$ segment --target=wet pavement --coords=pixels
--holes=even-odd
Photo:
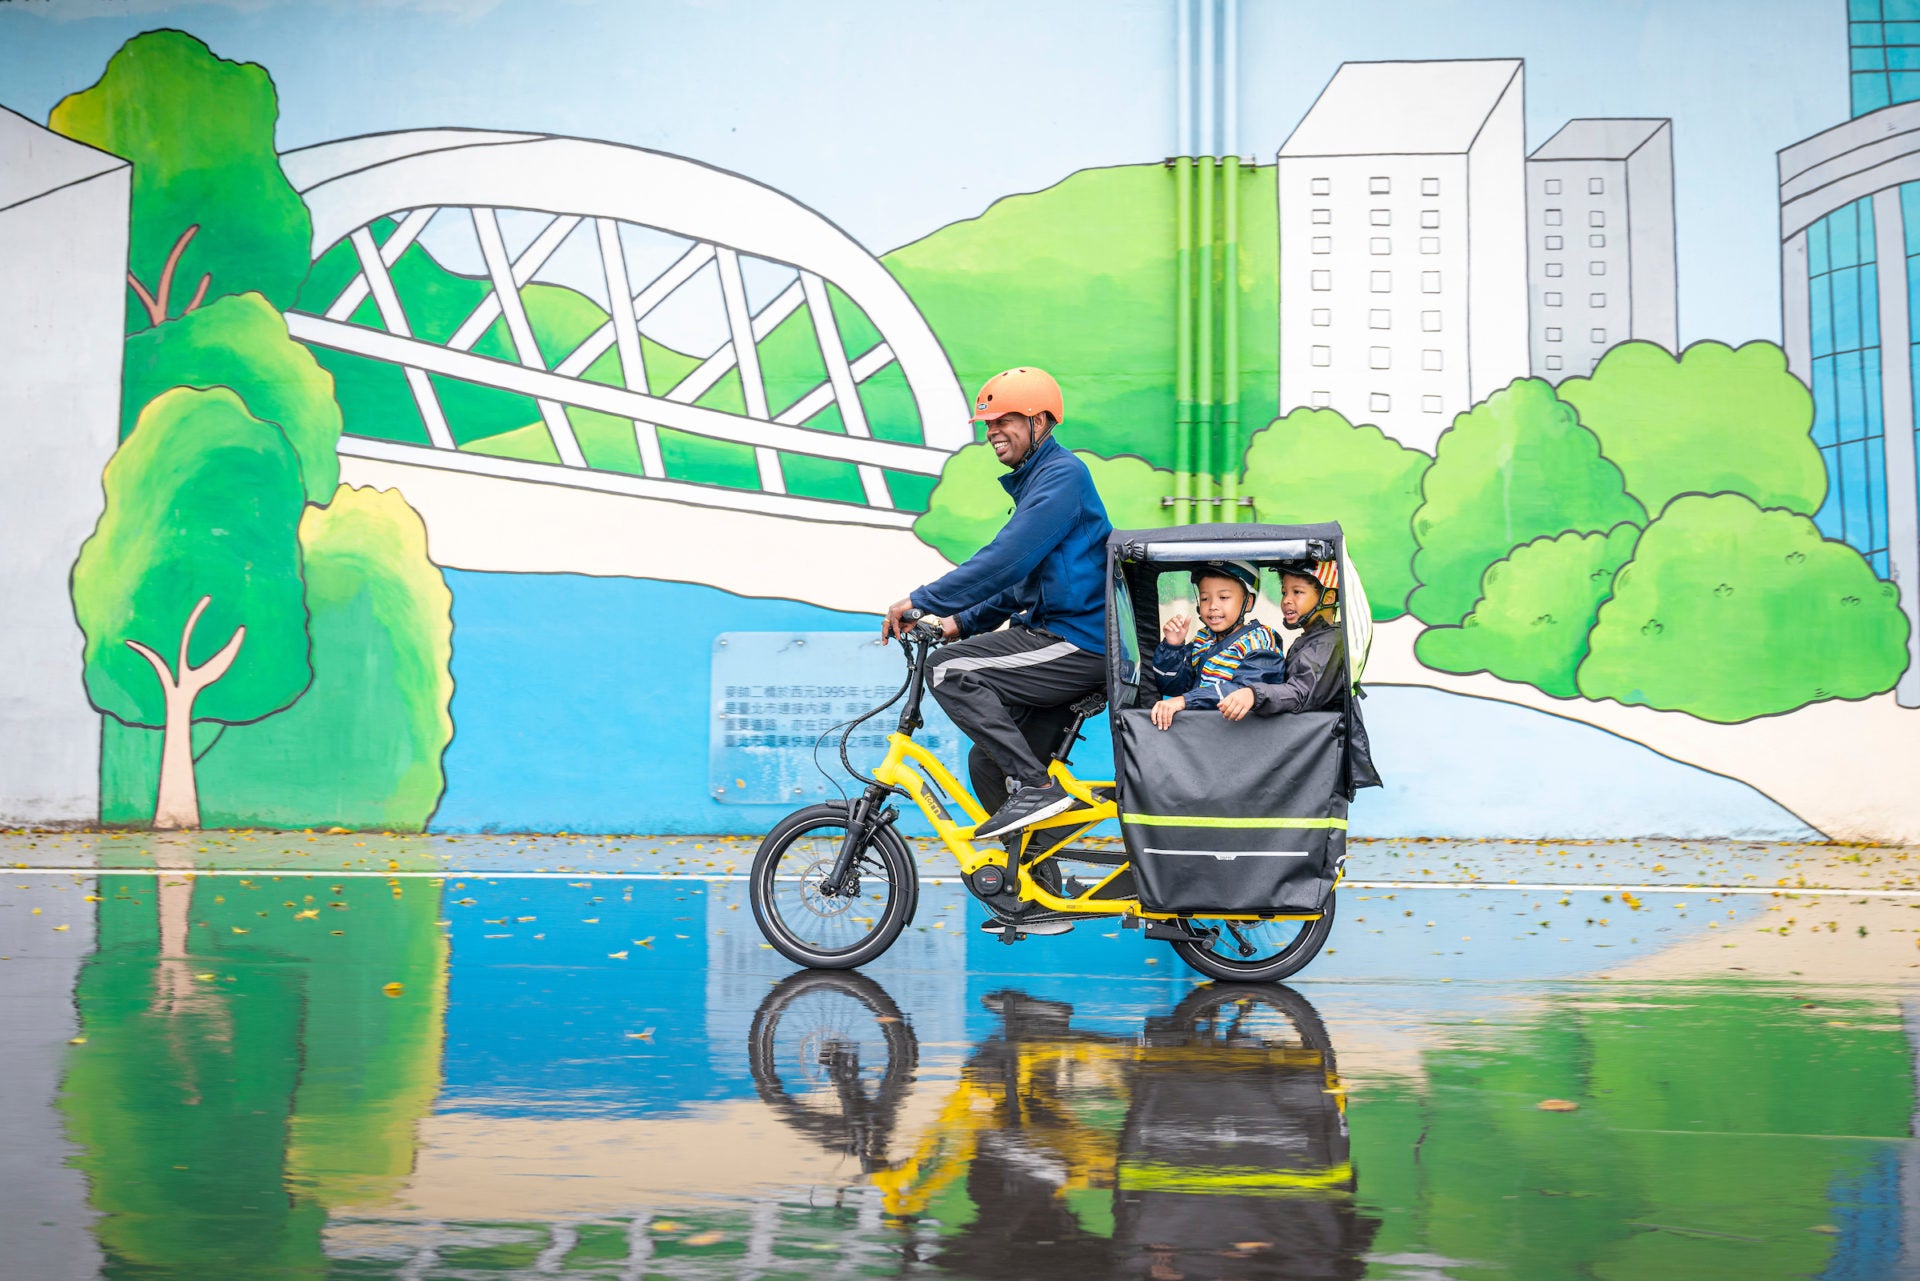
[[[915,926],[862,974],[798,973],[761,942],[743,896],[752,840],[207,834],[0,834],[0,1277],[850,1277],[1431,1278],[1904,1277],[1920,1275],[1920,1143],[1913,1139],[1920,1026],[1920,853],[1898,849],[1691,843],[1356,842],[1330,948],[1287,988],[1206,985],[1165,946],[1095,924],[1010,946],[978,931],[979,912],[930,851]]]

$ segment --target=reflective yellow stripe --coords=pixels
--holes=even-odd
[[[1123,813],[1120,820],[1124,823],[1152,826],[1207,828],[1265,829],[1279,828],[1300,829],[1348,829],[1348,820],[1344,818],[1276,817],[1254,817],[1246,818],[1207,816],[1184,816]]]
[[[1337,1188],[1353,1179],[1351,1164],[1344,1163],[1319,1171],[1252,1169],[1241,1167],[1186,1167],[1156,1162],[1122,1162],[1116,1172],[1117,1185],[1120,1190],[1212,1194],[1291,1190],[1315,1190]]]

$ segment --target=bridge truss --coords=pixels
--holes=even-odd
[[[767,186],[681,158],[621,145],[547,136],[440,130],[352,139],[287,154],[285,165],[313,211],[315,260],[344,240],[358,270],[322,310],[288,312],[289,331],[306,342],[402,369],[427,440],[424,446],[348,433],[341,452],[395,462],[816,520],[904,527],[915,514],[898,506],[886,472],[936,476],[953,450],[973,439],[965,401],[942,349],[906,294],[872,255],[819,215]],[[448,219],[468,220],[484,271],[485,295],[444,342],[420,337],[393,267],[430,227],[444,234]],[[557,465],[463,450],[430,374],[518,394],[536,404]],[[667,388],[650,383],[641,332],[661,307],[705,301],[689,284],[716,279],[723,342]],[[523,293],[564,250],[574,281],[589,260],[607,320],[564,351],[537,333]],[[672,477],[661,449],[661,428],[751,446],[759,488],[748,491]],[[804,307],[826,377],[777,411],[771,402],[761,346]],[[919,419],[919,443],[877,437],[858,389],[889,366],[899,366]],[[638,473],[591,466],[566,408],[609,414],[631,423]],[[839,460],[856,468],[862,501],[858,503],[790,495],[782,454]],[[636,281],[627,247],[634,228],[675,238],[679,256]],[[879,333],[879,341],[850,352],[828,286],[835,286]],[[788,278],[769,301],[749,306],[749,268]],[[730,374],[736,374],[742,411],[702,402]],[[512,359],[479,354],[474,345],[503,325]],[[587,375],[610,350],[617,353],[618,382]],[[841,430],[807,424],[833,407]],[[354,322],[370,298],[379,327]],[[521,246],[511,251],[503,225],[515,228]]]

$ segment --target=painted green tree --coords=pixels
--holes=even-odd
[[[1599,441],[1543,379],[1520,379],[1456,418],[1438,440],[1435,459],[1423,480],[1423,501],[1412,519],[1418,547],[1412,567],[1418,584],[1408,602],[1409,611],[1429,625],[1458,624],[1475,605],[1485,570],[1518,546],[1543,536],[1608,530],[1623,521],[1644,525],[1645,508],[1625,491],[1620,469],[1601,455]]]
[[[1823,538],[1809,517],[1760,508],[1742,494],[1677,498],[1643,533],[1632,560],[1620,571],[1591,635],[1591,651],[1578,670],[1578,689],[1584,696],[1689,713],[1707,720],[1733,722],[1786,711],[1823,699],[1860,699],[1891,689],[1906,664],[1907,621],[1899,608],[1897,585],[1879,579],[1855,548]]]
[[[1014,502],[999,481],[1009,473],[986,443],[978,443],[956,450],[944,466],[927,508],[912,526],[917,537],[957,565],[991,541],[1010,516]],[[1153,467],[1143,459],[1127,455],[1111,458],[1078,449],[1074,452],[1088,467],[1112,525],[1118,529],[1159,528],[1168,520],[1161,500],[1172,492],[1172,474]]]
[[[129,284],[142,306],[129,309],[129,332],[192,311],[205,299],[252,289],[281,309],[291,305],[309,266],[311,219],[280,167],[274,136],[278,108],[276,91],[264,67],[220,59],[195,37],[173,29],[136,35],[115,53],[98,83],[57,103],[48,120],[52,130],[133,161]]]
[[[249,292],[217,300],[181,318],[130,336],[126,343],[122,395],[122,438],[131,433],[141,411],[159,394],[180,385],[204,389],[223,385],[238,394],[254,415],[280,428],[299,458],[307,501],[323,505],[331,499],[339,480],[338,443],[343,425],[332,378],[308,348],[290,338],[283,316],[259,293]]]
[[[1334,409],[1297,408],[1253,436],[1246,451],[1241,491],[1253,498],[1257,519],[1269,523],[1291,524],[1335,520],[1341,524],[1350,552],[1364,579],[1375,622],[1401,617],[1414,583],[1411,566],[1416,550],[1412,518],[1421,501],[1421,480],[1432,460],[1423,453],[1400,445],[1371,424],[1353,425]]]
[[[1820,509],[1828,485],[1824,463],[1810,435],[1815,408],[1807,387],[1788,370],[1784,351],[1773,343],[1755,341],[1733,348],[1718,342],[1697,342],[1676,357],[1651,342],[1628,342],[1610,349],[1590,377],[1569,378],[1558,385],[1557,395],[1577,409],[1581,422],[1599,437],[1604,454],[1621,469],[1629,493],[1654,515],[1681,493],[1741,492],[1762,507],[1787,509],[1810,516]]]
[[[417,1128],[438,1094],[449,944],[433,922],[439,914],[439,892],[413,881],[397,896],[377,882],[352,882],[313,903],[281,884],[107,875],[100,879],[97,950],[82,965],[73,994],[83,1040],[69,1049],[60,1096],[74,1166],[84,1172],[107,1277],[320,1279],[332,1273],[322,1241],[331,1209],[378,1204],[400,1193],[417,1160]],[[329,899],[350,904],[351,914],[315,918]],[[402,985],[397,997],[382,992],[388,981]]]
[[[194,775],[192,725],[195,719],[235,724],[270,715],[296,700],[310,681],[307,622],[297,531],[306,502],[298,456],[279,429],[254,417],[233,391],[180,389],[165,392],[150,403],[105,470],[106,506],[94,533],[82,547],[72,578],[76,614],[85,636],[85,681],[93,706],[125,724],[163,730],[154,824],[164,828],[197,827],[200,819]]]
[[[1417,637],[1415,655],[1422,663],[1438,670],[1467,674],[1485,671],[1507,680],[1526,683],[1559,698],[1579,696],[1576,673],[1587,652],[1588,638],[1601,603],[1609,596],[1617,570],[1630,559],[1641,530],[1625,522],[1606,533],[1569,533],[1524,544],[1485,571],[1482,596],[1460,625],[1428,628]]]
[[[335,824],[368,829],[421,830],[432,815],[443,788],[442,756],[452,737],[451,592],[427,553],[425,525],[398,491],[342,486],[328,507],[308,507],[299,531],[311,624],[313,682],[289,709],[257,723],[229,728],[201,757],[198,776],[207,821],[218,826],[302,827]]]

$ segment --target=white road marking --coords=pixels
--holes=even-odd
[[[9,875],[68,875],[72,876],[125,875],[204,877],[420,879],[431,880],[501,880],[542,879],[658,882],[745,882],[747,873],[599,871],[387,870],[365,869],[309,870],[301,867],[193,869],[184,868],[63,866],[0,868],[0,880]],[[1348,890],[1425,890],[1534,893],[1553,892],[1774,896],[1778,897],[1815,896],[1871,898],[1920,898],[1920,889],[1876,888],[1851,889],[1825,886],[1735,886],[1695,883],[1682,884],[1414,881],[1348,881],[1339,887]],[[920,884],[938,886],[961,879],[957,873],[919,877]]]

